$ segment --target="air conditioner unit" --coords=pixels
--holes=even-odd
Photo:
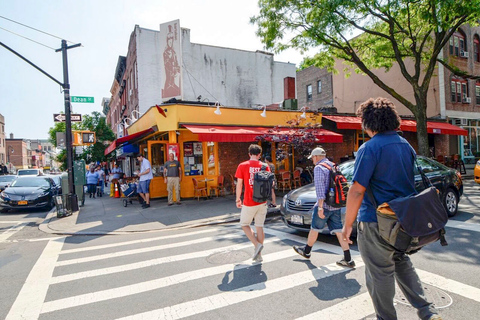
[[[469,53],[465,51],[461,52],[460,51],[460,56],[466,58],[468,58],[469,57]]]
[[[469,97],[465,97],[464,102],[467,103],[471,103],[471,98]]]

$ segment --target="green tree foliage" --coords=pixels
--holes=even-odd
[[[88,162],[103,161],[109,160],[109,158],[104,155],[104,151],[110,141],[114,141],[115,137],[113,132],[106,123],[106,119],[98,112],[94,112],[90,115],[84,115],[81,123],[72,123],[72,130],[85,130],[94,131],[96,134],[96,143],[91,146],[85,147],[83,152],[80,156],[76,156],[76,159],[80,158],[84,159]],[[56,146],[57,145],[56,136],[56,132],[65,132],[65,122],[59,122],[49,129],[49,141]],[[63,149],[57,156],[57,161],[62,164],[61,169],[66,170],[66,153]]]
[[[304,61],[304,65],[314,65],[321,68],[326,67],[332,72],[336,59],[341,59],[348,63],[355,72],[360,72],[370,77],[373,82],[407,107],[417,119],[417,134],[420,154],[428,155],[428,138],[426,125],[427,93],[442,49],[456,30],[463,24],[477,25],[480,18],[480,0],[312,0],[308,1],[292,0],[259,0],[260,11],[259,15],[251,18],[251,22],[258,25],[257,33],[268,48],[279,52],[288,48],[296,48],[303,52],[312,48],[319,48],[318,54]],[[411,85],[415,99],[408,98],[377,77],[373,70],[378,69],[389,70],[394,64],[398,64],[402,75]],[[407,68],[405,59],[413,60],[414,68]],[[441,62],[448,65],[448,61]]]
[[[80,157],[86,160],[87,163],[92,162],[101,162],[109,159],[104,154],[105,149],[108,145],[108,142],[115,140],[115,135],[106,122],[106,118],[100,115],[100,113],[95,111],[90,115],[85,115],[79,127],[81,130],[85,130],[94,131],[96,134],[96,143],[91,146],[85,147],[84,151]]]

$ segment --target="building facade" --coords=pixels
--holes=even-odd
[[[1,113],[0,116],[0,164],[6,164],[7,162],[7,154],[8,150],[6,149],[5,134],[5,119],[3,115]]]

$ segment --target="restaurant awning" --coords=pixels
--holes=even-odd
[[[155,131],[151,128],[144,130],[133,134],[122,137],[115,140],[105,149],[104,154],[107,155],[126,143],[133,143],[149,134],[154,132]]]
[[[468,133],[468,131],[459,127],[445,122],[441,122],[427,121],[427,132],[433,134],[438,134],[461,135],[466,136]],[[323,116],[323,119],[326,119],[335,122],[337,126],[337,129],[345,129],[362,130],[360,117],[346,116]],[[401,121],[400,130],[405,131],[416,132],[416,120],[408,120],[402,119]]]
[[[183,126],[192,132],[198,135],[200,141],[231,142],[250,142],[255,141],[256,137],[266,135],[270,136],[287,135],[299,135],[304,134],[303,129],[297,128],[283,128],[261,127],[233,126],[221,126],[199,125],[188,125],[184,124]],[[323,143],[343,143],[343,135],[323,129],[306,129],[315,135],[316,142]]]

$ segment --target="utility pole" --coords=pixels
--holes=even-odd
[[[69,191],[67,203],[70,203],[72,211],[78,211],[78,201],[75,192],[73,171],[72,142],[71,119],[70,96],[69,90],[70,86],[68,78],[67,50],[81,46],[81,43],[75,45],[67,46],[67,40],[62,40],[61,48],[54,51],[57,52],[62,52],[64,82],[62,83],[53,77],[36,65],[0,41],[0,45],[13,53],[25,61],[51,79],[62,87],[64,91],[64,99],[66,120],[66,141],[67,163],[68,181]]]

